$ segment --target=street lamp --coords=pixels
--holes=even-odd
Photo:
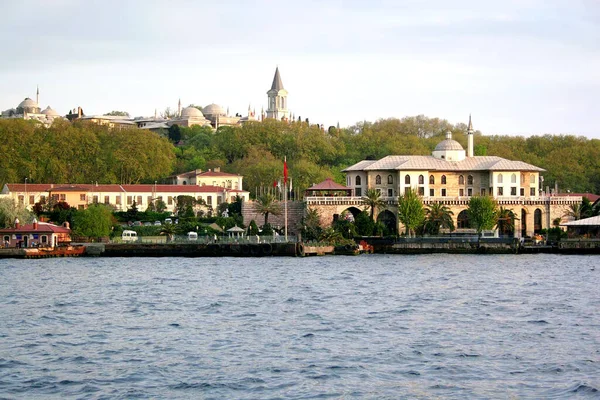
[[[25,179],[25,192],[24,205],[27,209],[28,197],[27,186],[27,182],[28,178],[26,176]]]

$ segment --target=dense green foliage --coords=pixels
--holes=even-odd
[[[2,168],[0,168],[0,184],[24,182],[26,177],[30,183],[89,183],[93,182],[108,183],[138,183],[144,181],[150,182],[166,177],[172,172],[175,158],[173,146],[167,140],[152,132],[136,129],[111,129],[107,127],[83,122],[70,123],[66,121],[55,121],[49,129],[31,121],[12,120],[0,120],[0,153],[2,157]]]
[[[91,205],[86,209],[77,211],[74,217],[73,226],[73,233],[78,236],[91,237],[96,238],[109,236],[114,223],[114,219],[111,208],[104,205],[99,204],[97,205]]]
[[[492,196],[475,196],[470,198],[469,205],[467,211],[470,222],[479,234],[484,230],[490,230],[497,226],[498,218],[498,207],[496,202]]]
[[[423,226],[425,218],[425,210],[421,199],[415,191],[407,187],[404,194],[398,197],[398,220],[404,225],[406,230],[405,232],[407,236],[414,232],[415,234],[417,229]]]
[[[426,208],[425,213],[426,217],[425,220],[424,231],[429,234],[434,235],[438,235],[441,229],[447,229],[451,231],[455,229],[453,218],[454,213],[447,206],[440,203],[435,203]]]
[[[342,169],[363,159],[378,158],[394,154],[428,155],[450,130],[454,138],[466,147],[466,124],[453,125],[444,120],[419,116],[399,119],[384,119],[373,122],[361,122],[345,129],[332,128],[323,130],[318,126],[300,122],[286,123],[274,120],[248,123],[240,127],[222,127],[215,133],[208,127],[175,128],[160,135],[136,128],[120,130],[80,122],[72,123],[57,120],[49,129],[31,121],[15,120],[0,120],[0,152],[3,158],[0,173],[0,185],[9,182],[23,182],[26,176],[33,183],[81,183],[85,182],[118,183],[153,182],[171,174],[197,169],[221,167],[223,171],[244,174],[244,187],[254,195],[258,187],[268,187],[282,176],[283,157],[287,156],[289,172],[295,190],[300,191],[331,176],[338,182],[344,182]],[[600,140],[570,135],[550,135],[523,137],[484,135],[475,131],[475,155],[493,155],[533,164],[546,169],[544,185],[553,187],[556,180],[561,191],[600,193]]]

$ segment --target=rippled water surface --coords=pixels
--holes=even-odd
[[[170,398],[259,399],[360,398],[599,398],[600,390],[600,256],[458,256],[450,255],[406,256],[366,255],[353,257],[285,258],[171,258],[0,260],[0,398]]]

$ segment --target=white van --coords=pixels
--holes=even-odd
[[[138,240],[137,233],[137,232],[130,230],[125,230],[122,232],[122,236],[121,238],[123,242],[133,242]]]
[[[187,236],[188,240],[192,241],[196,241],[198,238],[198,234],[195,232],[188,232]]]

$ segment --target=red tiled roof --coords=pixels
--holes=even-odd
[[[215,176],[228,176],[237,177],[241,175],[235,174],[234,174],[223,172],[207,171],[196,175],[200,177]]]
[[[198,192],[222,192],[226,190],[229,192],[247,192],[247,191],[236,189],[229,189],[219,186],[207,185],[203,186],[193,185],[143,184],[120,185],[118,184],[102,184],[98,185],[88,184],[66,185],[38,184],[27,184],[27,190],[32,192],[37,191],[50,191],[54,192],[69,191],[116,192],[185,192],[189,193]],[[10,191],[17,192],[25,191],[25,184],[7,184]]]
[[[33,224],[28,224],[21,226],[17,229],[18,228],[8,228],[0,229],[0,233],[71,233],[70,229],[52,224],[42,222],[38,222],[38,228],[36,229],[33,228]]]
[[[350,190],[352,189],[342,185],[335,182],[330,178],[327,178],[326,180],[311,187],[306,190]]]

